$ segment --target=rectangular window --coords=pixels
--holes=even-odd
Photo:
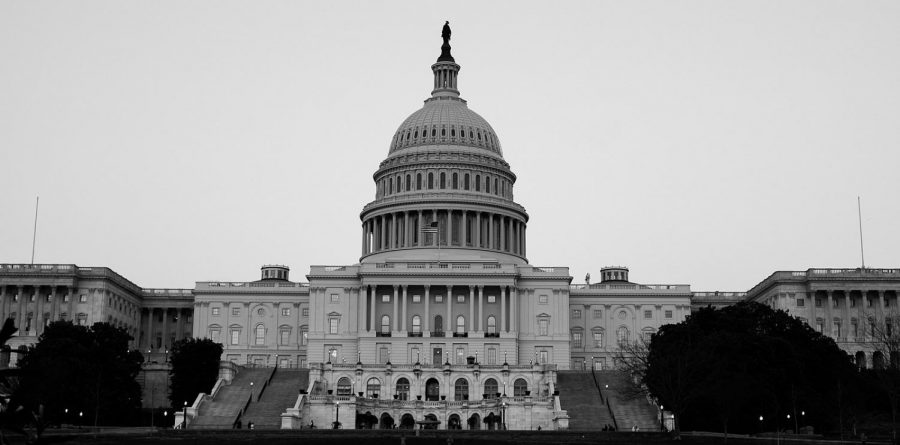
[[[664,315],[666,319],[670,319],[673,318],[673,311],[671,310],[665,310]]]
[[[549,335],[548,334],[549,328],[549,320],[545,318],[543,318],[538,320],[538,335],[545,336]]]
[[[458,295],[457,298],[457,302],[460,303],[464,303],[465,301],[465,296],[463,295]]]
[[[382,301],[383,303],[387,303],[390,302],[390,295],[382,295]]]
[[[866,306],[867,308],[871,308],[873,303],[873,300],[870,298],[866,298]]]
[[[602,348],[603,346],[603,333],[598,331],[594,331],[593,334],[594,347],[598,348]]]
[[[488,295],[487,299],[488,299],[487,303],[495,303],[496,301],[496,296],[492,295]]]
[[[415,303],[420,303],[421,301],[421,296],[419,295],[413,295],[412,298],[412,302]]]
[[[239,316],[240,314],[240,308],[238,307],[233,307],[232,310],[232,316]]]
[[[387,363],[390,359],[389,357],[390,355],[390,350],[388,346],[386,345],[380,345],[378,351],[379,349],[378,363],[383,364]]]
[[[497,348],[493,347],[489,347],[488,349],[487,347],[487,360],[486,360],[488,365],[495,365],[497,362]]]
[[[838,308],[839,306],[839,300],[837,299],[832,299],[832,307],[834,308]]]
[[[543,364],[547,364],[549,360],[549,351],[547,350],[540,350],[539,353],[539,363]]]
[[[548,296],[546,295],[540,295],[539,298],[539,304],[547,304],[548,302]]]
[[[644,313],[644,318],[647,319],[651,319],[652,317],[652,311],[650,310],[645,310]]]
[[[444,300],[443,299],[442,295],[435,295],[435,301],[436,303],[440,303]]]
[[[52,296],[51,294],[47,294],[45,298],[45,302],[52,302]]]
[[[851,324],[851,331],[854,338],[854,339],[858,337],[859,336],[858,327],[858,322],[856,321],[852,321]]]
[[[835,338],[841,338],[842,332],[841,327],[841,323],[837,322],[836,321],[833,325],[833,334]]]
[[[600,309],[594,309],[593,312],[593,318],[597,319],[602,318],[602,313]]]
[[[329,333],[332,334],[338,334],[339,320],[338,318],[329,318]]]
[[[800,298],[796,299],[796,306],[799,307],[804,307],[805,305],[805,299],[803,298]]]
[[[286,329],[284,329],[280,331],[280,344],[283,345],[289,345],[290,331]]]
[[[849,301],[850,303],[850,307],[856,307],[856,299],[851,298]]]
[[[580,331],[573,331],[572,334],[572,347],[579,348],[583,347],[583,333]]]
[[[418,347],[411,347],[410,350],[410,355],[409,362],[412,363],[416,363],[421,361],[420,348]]]
[[[302,311],[302,316],[304,317],[308,317],[309,315],[309,309],[307,308],[303,308]]]
[[[300,331],[300,336],[301,346],[303,346],[307,345],[308,341],[308,332],[305,328]]]
[[[218,307],[214,307],[210,309],[213,316],[219,316],[220,312],[220,308]]]
[[[69,302],[70,300],[70,296],[67,294],[63,296],[63,302]]]
[[[85,294],[81,294],[79,297],[79,302],[83,303],[87,302],[87,295]]]
[[[818,298],[816,298],[815,301],[815,307],[822,307],[822,299]]]
[[[240,330],[236,329],[232,329],[231,332],[231,344],[233,345],[237,345],[239,344]]]
[[[282,308],[281,311],[281,315],[284,316],[290,316],[290,308]]]
[[[210,331],[210,336],[211,340],[215,343],[218,343],[220,340],[220,330],[218,329],[213,329],[211,330]]]
[[[575,319],[580,319],[582,314],[582,311],[578,309],[574,309],[573,311],[572,309],[572,318]]]
[[[330,299],[332,304],[333,303],[339,303],[340,299],[339,294],[331,294]]]
[[[823,333],[823,322],[819,321],[817,321],[816,326],[816,331],[820,333]]]
[[[465,348],[460,347],[456,347],[456,364],[464,364],[466,363],[465,358]]]

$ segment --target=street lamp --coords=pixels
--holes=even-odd
[[[340,425],[339,418],[339,412],[340,402],[336,400],[335,405],[336,409],[335,416],[335,420],[333,424],[333,429],[339,429]]]
[[[183,404],[184,408],[183,409],[183,429],[186,429],[188,424],[187,419],[186,411],[187,409],[187,401],[184,401]]]
[[[501,430],[505,430],[507,429],[505,420],[506,420],[505,412],[506,408],[507,405],[505,401],[501,403]]]

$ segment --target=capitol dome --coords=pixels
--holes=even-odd
[[[388,154],[372,177],[376,185],[375,199],[364,207],[360,215],[363,233],[361,262],[387,263],[402,262],[457,261],[526,264],[526,229],[528,214],[513,198],[513,189],[517,178],[504,159],[498,135],[486,120],[470,109],[458,91],[458,75],[461,68],[450,54],[449,27],[445,27],[444,43],[441,55],[431,67],[434,76],[431,94],[420,109],[408,116],[394,133]]]

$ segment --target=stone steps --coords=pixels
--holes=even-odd
[[[242,417],[242,423],[247,426],[251,421],[256,429],[281,429],[281,414],[296,403],[300,389],[306,389],[308,385],[309,371],[305,369],[278,368],[275,372],[272,379],[258,401],[252,402]]]
[[[572,371],[560,371],[557,375],[557,381],[556,388],[559,392],[561,408],[567,411],[569,418],[569,430],[602,430],[605,425],[612,425],[613,421],[606,406],[603,402],[590,372]]]

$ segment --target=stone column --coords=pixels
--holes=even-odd
[[[148,342],[147,347],[148,351],[152,351],[154,346],[153,341],[153,309],[148,307],[148,312],[147,337]]]
[[[161,348],[166,351],[169,347],[167,344],[168,336],[168,308],[162,308],[163,313],[162,334],[162,341]]]
[[[423,331],[429,333],[428,336],[430,336],[430,324],[431,316],[429,308],[430,302],[429,289],[430,291],[430,285],[425,285],[424,287],[425,309],[425,313],[423,325]]]
[[[404,240],[403,247],[407,248],[410,247],[411,241],[410,219],[408,211],[404,211]]]
[[[463,210],[462,212],[460,245],[464,247],[467,246],[467,240],[466,242],[468,232],[467,221],[467,211]]]
[[[516,287],[511,287],[510,292],[510,309],[509,332],[517,332],[518,302],[517,304],[518,293]],[[585,331],[585,335],[589,334],[588,333],[587,328]],[[587,318],[585,314],[585,321]]]
[[[386,226],[385,215],[380,215],[379,218],[380,233],[379,242],[379,250],[386,250]]]
[[[369,332],[376,332],[375,323],[376,304],[377,294],[377,286],[368,285],[371,292],[370,313]]]
[[[482,233],[481,222],[481,213],[479,210],[476,214],[476,223],[474,233],[473,245],[480,248],[481,246]]]
[[[6,308],[7,303],[6,292],[6,286],[1,284],[0,285],[0,319],[4,320],[9,317],[7,314],[8,312]]]
[[[398,313],[398,297],[399,285],[393,285],[393,301],[392,299],[393,307],[393,317],[391,327],[391,331],[398,331],[399,324],[397,323]]]
[[[446,246],[452,246],[452,234],[453,230],[452,215],[452,210],[447,209],[447,220],[446,237],[447,235]]]
[[[849,334],[851,326],[852,326],[850,313],[851,297],[851,291],[847,290],[849,291],[844,291],[844,305],[843,312],[842,333],[844,338],[849,340],[850,337]]]
[[[432,244],[430,244],[434,247],[437,247],[439,242],[440,228],[441,227],[437,227],[438,231],[432,234]],[[437,210],[435,209],[433,210],[432,211],[432,222],[440,221],[438,219],[438,217]]]
[[[176,324],[176,340],[183,340],[184,312],[181,308],[176,308],[177,319]],[[279,315],[276,309],[276,316]],[[277,327],[277,321],[276,324]]]
[[[400,331],[407,331],[407,291],[408,285],[402,285],[402,315],[400,327]]]
[[[824,334],[829,337],[836,338],[834,334],[833,320],[833,316],[832,312],[833,308],[833,298],[834,290],[827,290],[827,298],[825,312],[825,324],[824,324],[826,332]]]
[[[499,238],[499,250],[506,251],[508,247],[506,237],[506,218],[502,216],[500,217]]]
[[[417,245],[420,247],[424,247],[424,234],[422,233],[423,225],[423,214],[422,210],[419,210],[417,219],[418,241]]]
[[[506,325],[506,286],[501,286],[500,303],[501,301],[501,317],[500,328],[499,332],[507,332]]]
[[[886,315],[885,307],[884,292],[883,290],[878,290],[877,293],[878,293],[879,303],[879,310],[880,322],[884,322]]]
[[[447,292],[446,293],[446,320],[445,324],[449,327],[453,327],[455,329],[455,323],[452,323],[451,301],[452,299],[452,285],[447,285],[446,288]],[[456,332],[452,329],[445,329],[445,332]]]
[[[367,310],[368,312],[368,306],[366,303],[366,298],[368,295],[368,289],[364,290],[361,288],[357,288],[356,292],[357,294],[357,318],[359,326],[357,329],[358,332],[365,331],[366,324],[368,321]]]
[[[43,314],[44,296],[40,294],[40,285],[34,286],[34,299],[35,303],[34,310],[35,310],[32,328],[36,335],[38,335],[42,332]]]
[[[809,291],[808,294],[810,298],[810,313],[809,324],[811,327],[815,327],[816,319],[816,291]]]
[[[474,331],[476,326],[475,322],[474,305],[475,307],[474,300],[474,292],[475,286],[471,285],[469,287],[470,292],[469,295],[469,302],[468,300],[469,306],[469,331]]]
[[[367,252],[366,251],[366,230],[367,222],[363,220],[362,225],[362,253],[364,256]]]
[[[484,332],[483,323],[484,318],[483,313],[483,306],[484,300],[483,302],[484,285],[478,285],[478,303],[479,307],[478,309],[477,330]]]
[[[488,238],[488,249],[494,249],[494,244],[495,236],[493,220],[493,214],[489,212],[488,217],[488,228],[487,232]]]

